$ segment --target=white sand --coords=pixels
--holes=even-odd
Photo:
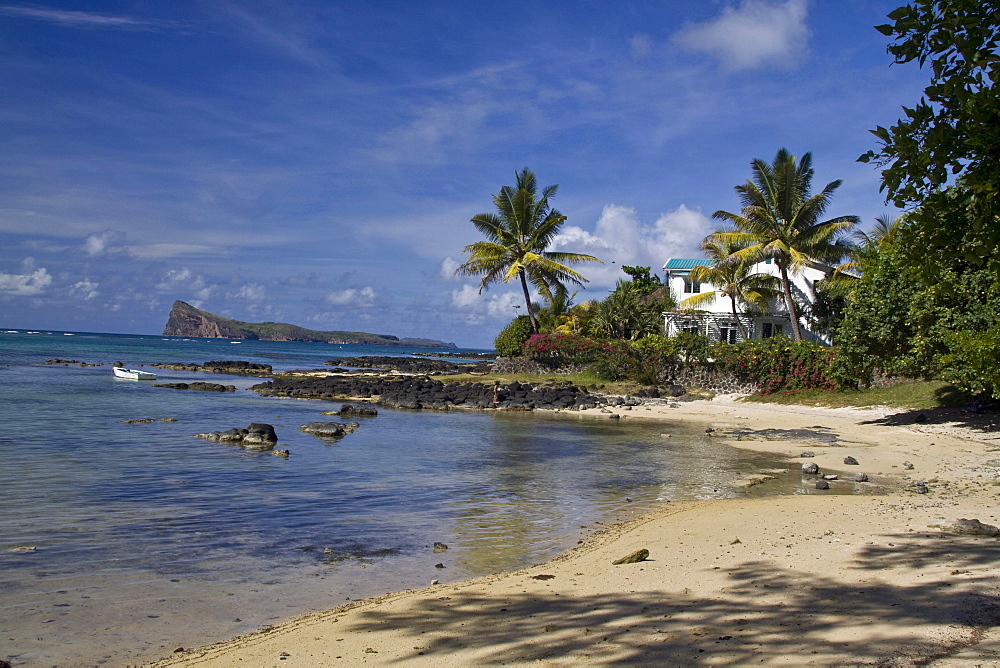
[[[1000,666],[1000,538],[956,534],[942,529],[961,517],[1000,526],[1000,433],[995,422],[946,423],[934,413],[923,424],[880,410],[828,409],[739,403],[725,398],[620,413],[627,419],[685,418],[711,426],[732,445],[783,454],[798,462],[816,462],[822,469],[899,479],[901,490],[888,496],[812,495],[665,504],[661,511],[601,533],[583,546],[545,564],[517,572],[398,593],[307,616],[214,646],[180,653],[157,665],[306,666],[389,664],[423,665],[540,664],[770,665]],[[806,440],[736,440],[727,430],[793,429],[822,426],[840,435],[840,448]],[[649,549],[649,560],[617,567],[610,562],[641,548]],[[923,479],[931,491],[921,496],[902,486]],[[847,455],[855,457],[861,466],[844,466]],[[798,458],[803,449],[816,453],[813,459]]]

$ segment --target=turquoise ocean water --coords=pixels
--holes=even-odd
[[[321,368],[327,358],[409,353],[413,350],[368,346],[216,340],[18,330],[0,332],[0,477],[0,656],[17,665],[124,665],[238,635],[309,611],[334,607],[354,599],[535,564],[569,548],[600,523],[626,518],[664,499],[713,498],[740,494],[727,483],[745,473],[783,465],[767,456],[734,450],[683,423],[602,420],[575,415],[464,411],[441,412],[384,410],[340,441],[324,441],[297,429],[340,403],[263,398],[245,389],[260,379],[157,369],[158,382],[212,381],[238,385],[235,394],[179,391],[113,378],[109,365],[240,360],[272,364],[276,370]],[[193,438],[196,433],[246,426],[253,421],[273,424],[288,460]],[[103,365],[94,367],[42,365],[53,357]],[[433,542],[448,544],[447,552],[434,553]],[[155,422],[126,424],[126,420],[148,418]]]

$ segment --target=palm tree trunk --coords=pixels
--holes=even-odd
[[[519,271],[519,275],[525,301],[526,308],[531,324],[533,333],[538,334],[539,330],[536,319],[531,307],[530,296],[524,271],[523,269]]]
[[[779,271],[786,305],[788,311],[796,341],[802,341],[802,335],[800,327],[797,309],[791,294],[790,283],[788,276],[787,269],[783,263],[778,262]]]
[[[739,328],[744,340],[749,339],[748,331],[741,320],[737,314],[737,305],[735,297],[731,294],[730,296],[732,307],[732,312],[735,320]]]

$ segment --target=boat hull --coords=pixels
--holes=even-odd
[[[113,370],[115,377],[123,379],[134,380],[155,380],[156,376],[154,373],[120,367],[114,367]]]

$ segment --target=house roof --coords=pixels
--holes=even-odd
[[[663,269],[668,271],[673,270],[689,270],[699,266],[705,267],[709,267],[713,265],[713,261],[706,259],[693,259],[671,258],[664,264]]]

